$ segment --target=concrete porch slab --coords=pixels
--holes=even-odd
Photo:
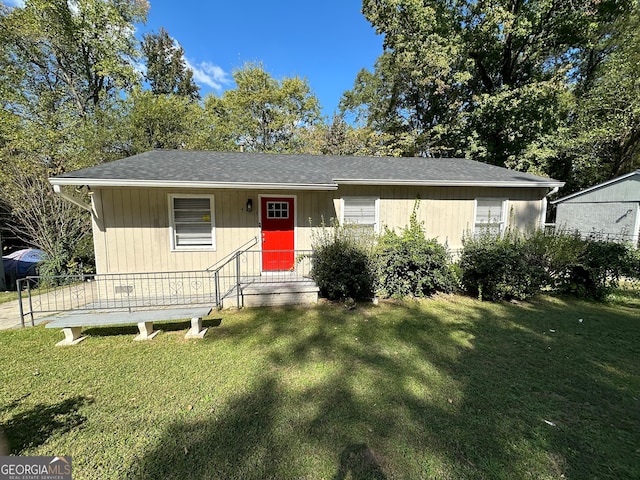
[[[244,307],[273,306],[293,305],[306,304],[312,304],[317,302],[318,298],[319,289],[313,281],[305,281],[301,282],[254,283],[246,285],[241,288],[242,299]]]

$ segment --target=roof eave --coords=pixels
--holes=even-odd
[[[587,188],[585,189],[555,200],[549,203],[554,204],[562,203],[567,200],[580,196],[598,189],[603,188],[615,183],[622,181],[635,175],[640,175],[640,170],[636,170],[629,173],[601,183]]]
[[[554,188],[563,186],[565,182],[553,181],[530,181],[526,182],[520,181],[491,181],[487,182],[479,181],[440,181],[418,180],[393,180],[371,179],[333,179],[336,184],[341,185],[371,185],[408,186],[427,186],[450,187],[500,187],[523,188]]]
[[[338,188],[337,184],[317,184],[295,183],[260,183],[238,182],[204,182],[182,181],[137,180],[127,179],[97,179],[87,178],[53,177],[48,179],[52,185],[71,185],[76,186],[83,185],[87,185],[91,187],[141,187],[154,188],[225,189],[250,189],[273,190],[318,190],[322,191],[335,190]]]
[[[491,181],[487,182],[477,181],[444,181],[410,180],[370,179],[334,179],[332,183],[315,184],[303,183],[261,183],[239,182],[206,182],[151,180],[83,178],[73,177],[53,177],[48,179],[52,185],[69,186],[76,186],[87,185],[93,187],[145,187],[150,188],[227,189],[298,190],[307,190],[328,191],[337,190],[339,185],[372,185],[395,186],[424,186],[447,187],[489,187],[512,188],[554,188],[563,186],[565,182],[551,181]]]

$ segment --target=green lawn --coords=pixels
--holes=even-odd
[[[629,292],[614,296],[614,302],[606,305],[547,297],[523,304],[491,304],[454,296],[418,302],[360,305],[350,311],[340,305],[219,312],[204,340],[183,340],[185,324],[165,324],[163,333],[150,342],[132,342],[136,328],[89,329],[90,337],[76,347],[56,348],[61,332],[40,327],[0,332],[0,422],[16,455],[72,455],[75,479],[356,479],[640,479],[640,302],[637,295]]]
[[[11,301],[17,301],[18,296],[17,292],[11,291],[0,291],[0,304],[3,303]]]

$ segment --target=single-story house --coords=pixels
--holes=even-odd
[[[578,232],[584,237],[595,235],[614,240],[628,241],[634,245],[638,245],[640,233],[640,169],[627,174],[553,201],[552,204],[556,205],[556,228],[570,232]]]
[[[257,236],[262,254],[262,271],[287,269],[293,256],[284,262],[270,260],[266,252],[311,249],[313,229],[333,219],[345,223],[354,223],[380,233],[385,226],[397,230],[407,225],[416,200],[420,199],[418,217],[430,237],[434,237],[454,250],[461,247],[463,236],[489,223],[493,228],[503,230],[508,226],[522,229],[541,226],[545,221],[548,196],[564,184],[555,180],[464,159],[448,158],[398,158],[302,155],[176,150],[154,150],[130,157],[50,178],[55,191],[92,212],[97,273],[205,270]],[[73,188],[87,187],[91,195],[91,206],[74,195]]]

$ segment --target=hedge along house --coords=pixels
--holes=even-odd
[[[556,227],[567,232],[577,232],[584,237],[595,236],[618,241],[625,241],[637,246],[639,241],[640,233],[640,169],[627,174],[553,201],[552,204],[556,205]]]
[[[546,196],[561,186],[562,182],[463,159],[396,158],[300,155],[174,150],[154,150],[124,159],[50,178],[56,192],[92,213],[97,274],[137,272],[170,272],[211,270],[244,246],[256,243],[243,259],[251,268],[237,262],[236,273],[240,284],[240,269],[249,269],[241,275],[259,276],[264,281],[280,277],[275,273],[296,271],[300,252],[311,250],[314,229],[334,219],[342,223],[354,223],[379,233],[385,227],[399,229],[408,225],[416,199],[420,199],[418,217],[424,224],[427,234],[454,249],[461,248],[463,236],[488,223],[496,230],[504,230],[508,225],[521,229],[540,226],[546,220]],[[71,188],[87,187],[91,193],[91,205],[87,205],[74,196]]]

